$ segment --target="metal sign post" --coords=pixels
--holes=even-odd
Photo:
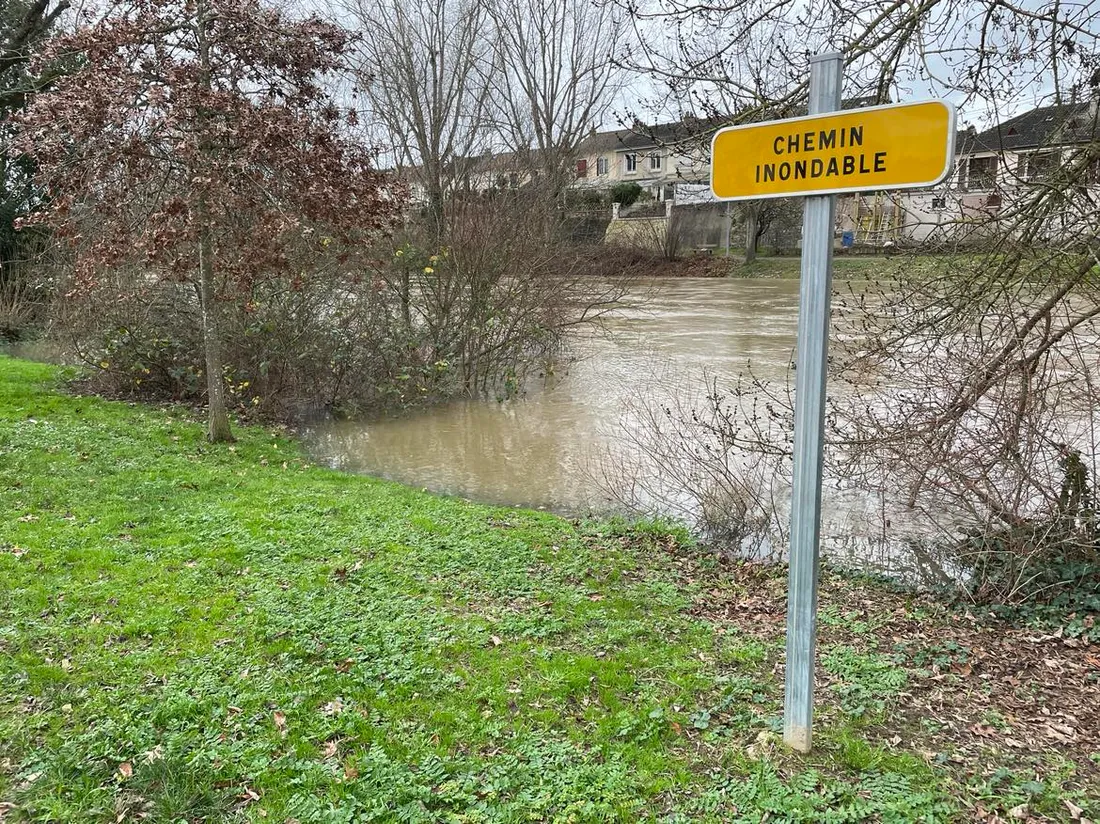
[[[785,684],[784,740],[793,750],[810,751],[815,653],[824,426],[833,244],[837,193],[927,187],[943,181],[949,175],[954,157],[955,115],[953,107],[944,101],[893,104],[840,112],[843,55],[834,52],[811,58],[808,116],[728,127],[716,131],[711,146],[711,188],[716,198],[726,201],[805,196],[797,348],[794,451]]]
[[[810,751],[815,656],[822,470],[827,363],[827,351],[832,269],[832,252],[836,196],[829,194],[805,198],[802,240],[800,298],[797,342],[793,484],[791,514],[784,720],[784,742],[801,753]],[[843,60],[839,53],[818,55],[811,60],[809,111],[811,115],[835,111],[840,107]]]

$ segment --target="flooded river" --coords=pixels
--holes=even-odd
[[[588,334],[574,345],[575,360],[529,388],[524,396],[504,401],[463,401],[377,421],[333,423],[311,433],[308,441],[315,457],[334,467],[383,477],[432,490],[482,501],[576,514],[617,508],[601,477],[640,458],[620,436],[640,395],[677,385],[700,391],[705,371],[732,378],[750,363],[757,378],[786,380],[794,355],[798,305],[798,281],[770,279],[668,279],[639,284],[635,305],[608,318],[602,330]],[[898,540],[884,541],[879,503],[836,489],[826,491],[823,545],[842,560],[884,568],[896,567]],[[684,517],[684,508],[677,506],[674,514]]]
[[[543,508],[570,514],[603,508],[608,502],[589,472],[593,458],[614,452],[619,421],[627,405],[648,385],[671,378],[700,377],[706,369],[725,375],[737,373],[749,361],[767,376],[784,374],[793,356],[797,321],[798,284],[795,280],[667,279],[639,284],[636,303],[605,320],[602,329],[587,334],[573,346],[573,360],[517,398],[504,401],[463,401],[369,423],[337,423],[314,433],[310,441],[316,455],[336,468],[373,474],[438,491],[496,503]]]

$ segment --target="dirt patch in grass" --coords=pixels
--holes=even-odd
[[[946,770],[969,791],[963,796],[975,820],[1083,820],[1083,798],[1096,798],[1100,787],[1100,648],[1081,639],[1001,621],[975,607],[950,604],[931,595],[900,590],[826,569],[820,583],[816,720],[823,727],[846,717],[858,725],[862,737],[891,751],[910,753],[934,768]],[[681,575],[700,586],[691,611],[700,618],[761,642],[777,679],[781,683],[787,595],[784,568],[726,560],[700,562],[691,552],[671,546]]]

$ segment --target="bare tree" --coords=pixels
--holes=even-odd
[[[1045,6],[989,0],[932,0],[867,4],[845,0],[824,5],[777,3],[766,0],[723,0],[715,3],[698,0],[616,0],[634,21],[639,43],[624,60],[624,66],[650,74],[667,92],[670,103],[694,113],[714,114],[742,122],[778,115],[805,102],[809,55],[816,51],[843,51],[845,58],[846,94],[873,97],[881,101],[922,92],[956,92],[986,108],[1006,109],[1038,93],[1052,100],[1068,100],[1097,70],[1096,26],[1100,11],[1089,2],[1060,2]]]
[[[488,34],[490,27],[484,0],[348,0],[346,10],[357,22],[361,37],[355,74],[371,106],[371,120],[384,125],[388,144],[393,147],[396,165],[405,168],[410,183],[421,190],[438,231],[442,223],[446,199],[472,175],[480,153],[486,148],[485,110],[492,59]]]
[[[1096,575],[1098,535],[1094,512],[1100,441],[1096,436],[1100,305],[1095,274],[1100,264],[1095,228],[1100,219],[1100,137],[1093,100],[1100,91],[1100,6],[1086,2],[1025,4],[995,0],[928,0],[922,2],[787,4],[753,0],[654,0],[646,5],[625,1],[643,41],[628,64],[648,71],[681,107],[732,123],[786,116],[805,106],[808,52],[834,50],[845,54],[845,95],[884,100],[950,94],[967,117],[995,123],[1032,105],[1055,104],[1045,113],[1049,145],[1035,147],[1025,166],[1016,166],[993,139],[989,151],[1000,152],[997,167],[1016,171],[994,177],[995,207],[961,215],[954,248],[935,264],[905,260],[884,268],[884,287],[857,291],[834,302],[837,324],[833,345],[834,399],[828,415],[827,469],[837,483],[858,487],[924,523],[972,573],[977,596],[1013,601],[1067,591],[1088,568]],[[790,451],[785,425],[749,444],[736,440],[741,419],[734,416],[707,437],[709,446],[734,444],[763,455]],[[789,421],[789,387],[775,387],[763,398]],[[989,254],[961,244],[980,237]],[[694,421],[706,408],[686,410],[686,421]]]
[[[529,174],[542,176],[544,185],[556,191],[566,183],[577,145],[610,113],[624,76],[615,59],[627,33],[623,15],[616,8],[589,0],[495,0],[492,6],[497,72],[494,77],[493,116],[504,140],[523,162]]]
[[[775,222],[787,219],[793,211],[791,201],[787,199],[764,199],[760,200],[743,201],[737,204],[741,216],[745,247],[744,256],[744,263],[748,264],[755,261],[761,239]]]

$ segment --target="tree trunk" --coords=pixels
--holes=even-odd
[[[234,441],[227,413],[223,373],[224,365],[214,274],[213,248],[210,210],[205,191],[200,190],[196,204],[199,241],[198,258],[200,286],[200,303],[204,351],[206,367],[208,396],[208,440],[213,443]],[[196,10],[195,29],[204,84],[208,90],[212,87],[210,50],[206,29],[208,22],[206,3],[200,0]],[[199,143],[205,153],[212,150],[205,136]],[[199,110],[199,122],[203,128],[207,125],[206,113]]]
[[[730,258],[730,248],[732,240],[733,210],[732,202],[725,203],[725,210],[723,220],[722,245],[724,249],[724,257]]]
[[[400,285],[400,298],[403,328],[403,332],[406,337],[406,343],[411,342],[413,333],[411,317],[411,282],[410,273],[407,267],[403,267],[401,272]]]
[[[757,234],[758,217],[757,206],[751,206],[745,209],[744,217],[745,219],[745,241],[744,264],[752,263],[756,257],[758,233]]]
[[[213,266],[212,243],[208,224],[200,228],[199,255],[201,315],[208,393],[208,440],[213,443],[233,441],[226,405],[223,372],[224,367]],[[200,219],[205,223],[206,215],[205,197],[200,197],[199,204]]]
[[[433,238],[436,244],[440,243],[443,236],[446,217],[445,215],[446,197],[443,184],[438,170],[433,168],[430,172],[431,176],[427,185],[428,209]]]

